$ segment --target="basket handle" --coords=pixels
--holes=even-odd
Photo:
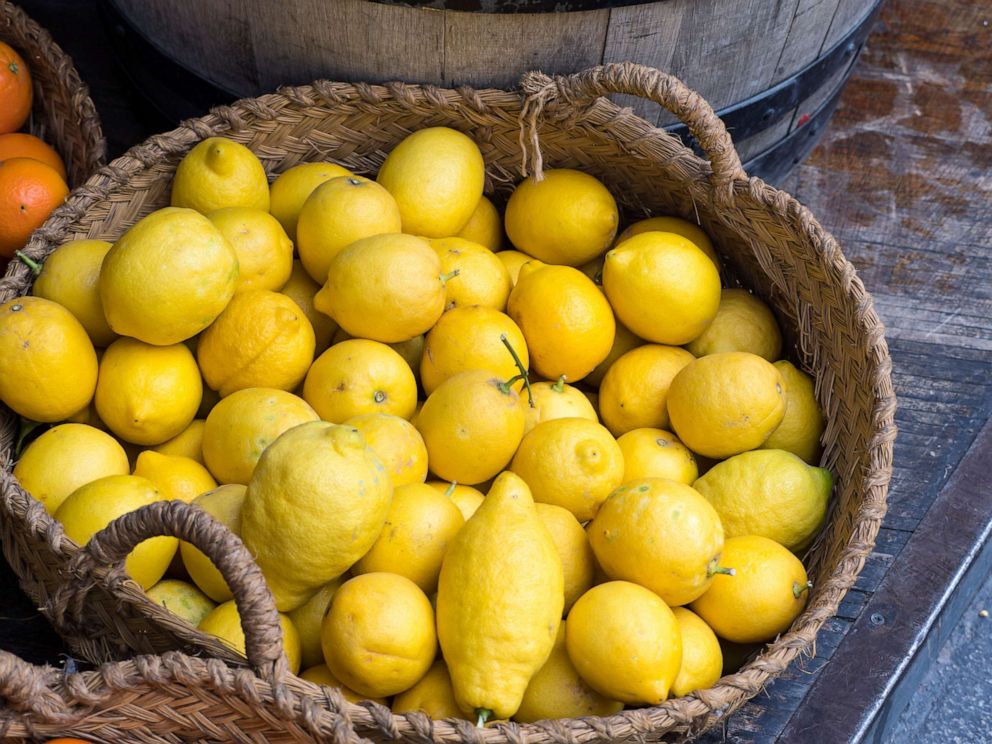
[[[260,569],[243,543],[236,535],[202,509],[178,500],[152,503],[122,516],[94,535],[72,560],[67,569],[70,579],[62,584],[49,602],[48,609],[52,617],[61,618],[67,614],[74,623],[81,626],[86,597],[94,586],[103,580],[94,575],[100,567],[111,566],[111,573],[105,579],[118,583],[128,579],[124,569],[124,560],[139,543],[154,536],[173,536],[191,543],[209,557],[227,582],[235,599],[246,641],[246,657],[258,676],[274,683],[280,683],[290,672],[284,652],[280,622],[273,598]]]
[[[542,161],[537,132],[537,121],[544,108],[557,99],[570,103],[583,102],[589,105],[598,97],[611,93],[635,95],[656,102],[672,113],[687,126],[711,164],[714,187],[722,194],[731,194],[734,181],[747,179],[738,154],[723,123],[706,100],[674,76],[651,67],[629,62],[597,66],[572,75],[552,77],[540,72],[528,72],[521,78],[521,86],[526,96],[522,116],[529,132],[532,162],[531,171],[540,179]],[[521,138],[523,146],[524,131],[522,127]]]

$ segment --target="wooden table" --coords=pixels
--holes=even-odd
[[[704,742],[809,742],[882,741],[911,691],[992,562],[992,490],[985,485],[992,470],[992,198],[992,3],[966,0],[889,0],[822,144],[782,185],[800,198],[837,237],[868,288],[887,327],[899,402],[898,436],[888,515],[871,558],[837,614],[819,634],[815,656],[795,665],[719,729],[701,737]],[[31,0],[22,3],[75,58],[83,77],[90,81],[114,155],[164,125],[140,110],[107,56],[107,42],[89,1]],[[5,565],[0,573],[0,644],[36,661],[59,662],[63,650],[43,619],[19,591]]]

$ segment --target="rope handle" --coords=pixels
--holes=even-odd
[[[526,167],[527,149],[524,145],[525,129],[529,138],[531,162],[530,170],[537,180],[541,180],[542,164],[537,123],[544,109],[554,102],[559,101],[575,106],[592,104],[596,98],[611,93],[630,94],[650,100],[661,105],[687,126],[711,164],[714,187],[721,193],[731,193],[735,181],[747,179],[738,154],[723,123],[706,100],[676,77],[651,67],[623,61],[594,67],[572,75],[552,77],[540,72],[528,72],[520,80],[525,99],[522,115],[521,141]]]
[[[124,570],[124,560],[139,543],[156,536],[173,536],[191,543],[205,554],[220,571],[232,591],[245,635],[247,660],[259,677],[275,684],[282,682],[290,672],[284,652],[281,627],[274,600],[261,571],[240,538],[202,509],[178,500],[152,503],[121,516],[95,535],[72,559],[67,569],[68,579],[59,588],[49,602],[47,609],[57,626],[68,618],[70,623],[82,628],[87,595],[98,584],[118,583],[129,580]],[[109,566],[111,572],[105,576],[97,576],[97,570]]]

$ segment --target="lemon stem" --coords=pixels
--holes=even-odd
[[[566,375],[562,374],[559,378],[557,382],[550,387],[555,392],[560,393],[564,393],[565,379],[566,381]]]
[[[476,727],[483,728],[488,720],[493,714],[492,710],[484,708],[476,708],[475,712],[477,716]]]
[[[522,380],[527,390],[529,407],[535,408],[531,385],[527,371],[518,355],[507,338],[505,334],[501,334],[500,339],[511,355],[515,364],[519,370],[520,374],[501,384],[500,389],[505,394],[509,394],[510,386],[518,380]]]
[[[720,574],[732,576],[736,576],[736,569],[719,566],[717,559],[712,559],[707,566],[707,579],[717,574]]]
[[[446,282],[460,275],[460,269],[456,269],[448,273],[439,275],[439,279],[443,287],[446,283]]]
[[[41,275],[42,265],[35,261],[18,249],[15,253],[16,257],[22,262],[29,267],[35,276]]]
[[[444,493],[445,497],[451,497],[455,490],[457,485],[457,481],[452,481]]]
[[[812,589],[812,581],[807,581],[805,585],[803,585],[798,582],[793,583],[792,591],[795,598],[798,599],[806,592]]]

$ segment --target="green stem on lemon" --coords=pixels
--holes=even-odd
[[[457,481],[452,481],[444,493],[445,497],[451,497],[455,490],[457,485]]]
[[[720,574],[732,576],[736,576],[736,569],[724,567],[718,565],[718,559],[713,558],[707,566],[707,578],[710,578],[717,574]]]
[[[793,582],[792,592],[795,598],[797,599],[801,598],[802,594],[812,589],[813,586],[812,581],[807,581],[805,585],[803,585],[798,582]]]
[[[42,270],[42,265],[32,259],[20,250],[15,251],[15,256],[22,262],[29,267],[35,276],[39,276]]]
[[[448,273],[439,275],[439,279],[443,287],[446,283],[446,282],[460,275],[460,269],[455,269]]]
[[[484,708],[476,708],[475,712],[477,716],[476,727],[483,728],[488,720],[493,714],[492,710]]]
[[[501,334],[500,339],[511,355],[520,373],[504,383],[500,383],[499,388],[505,394],[509,394],[511,385],[515,382],[519,380],[523,381],[527,390],[529,407],[535,408],[531,385],[528,373],[516,351],[512,347],[505,334]]]
[[[567,375],[562,374],[559,378],[557,382],[552,385],[551,388],[554,392],[560,393],[564,393],[564,388]]]

